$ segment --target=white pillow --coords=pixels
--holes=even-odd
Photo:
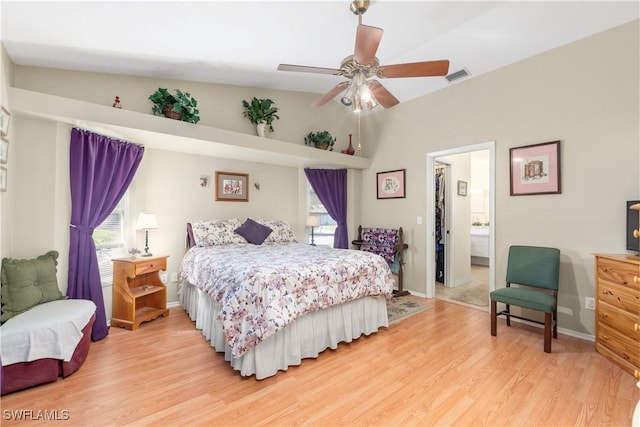
[[[253,220],[274,230],[267,236],[263,243],[293,242],[297,242],[293,231],[289,223],[285,220],[281,220],[269,221],[261,219],[255,219]]]
[[[215,220],[199,220],[191,221],[192,230],[196,246],[206,246],[221,245],[243,243],[247,243],[246,239],[235,232],[235,229],[241,226],[240,220],[236,218],[231,219]]]

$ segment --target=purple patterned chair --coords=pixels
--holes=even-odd
[[[400,296],[409,294],[409,292],[403,289],[403,275],[404,251],[409,247],[403,240],[403,231],[402,227],[397,229],[383,228],[365,228],[358,226],[358,239],[352,242],[358,249],[380,255],[388,262],[392,272],[398,276],[398,289],[394,291],[394,296]]]

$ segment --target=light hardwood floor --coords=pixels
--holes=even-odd
[[[539,329],[517,323],[509,329],[500,319],[497,337],[490,337],[488,313],[435,299],[425,301],[433,308],[369,336],[324,352],[316,359],[307,359],[299,366],[262,381],[241,377],[208,344],[180,308],[172,308],[170,316],[145,323],[135,332],[112,328],[108,338],[92,344],[88,358],[78,372],[63,380],[2,397],[2,426],[53,425],[75,426],[106,425],[124,426],[259,425],[459,425],[628,426],[640,394],[633,377],[595,352],[593,343],[562,335],[554,341],[551,355],[543,352],[543,337]],[[11,414],[27,410],[66,413],[70,418],[65,421],[17,421]]]

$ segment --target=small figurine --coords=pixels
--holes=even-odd
[[[116,95],[115,100],[112,106],[115,108],[120,108],[121,110],[122,106],[121,105],[119,96],[117,96]]]

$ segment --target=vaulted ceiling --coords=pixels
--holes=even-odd
[[[283,63],[337,68],[345,57],[353,53],[358,17],[350,11],[350,1],[197,1],[193,2],[147,1],[137,2],[75,1],[65,2],[1,1],[1,39],[15,64],[219,83],[323,94],[344,79],[338,76],[277,71],[278,64]],[[373,0],[361,23],[385,29],[377,54],[382,65],[445,59],[450,60],[450,73],[466,68],[472,78],[540,53],[639,18],[639,1],[583,1],[507,1],[497,2],[475,1],[413,1]],[[402,102],[445,87],[450,84],[445,77],[380,79],[381,83]]]

